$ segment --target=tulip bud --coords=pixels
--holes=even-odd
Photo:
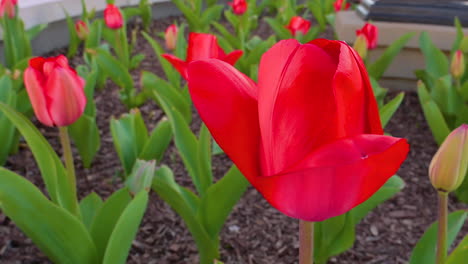
[[[295,16],[291,18],[289,25],[285,26],[291,33],[292,36],[296,36],[297,33],[300,32],[304,35],[307,33],[311,26],[311,22],[302,18],[303,17]]]
[[[370,50],[377,48],[378,40],[378,27],[370,23],[365,23],[365,24],[361,29],[357,30],[356,31],[356,36],[358,36],[362,35],[366,38],[367,42],[367,48]]]
[[[166,29],[165,34],[165,40],[166,48],[171,51],[175,50],[176,47],[178,30],[177,26],[174,24],[172,24]]]
[[[451,72],[452,76],[456,79],[460,79],[464,73],[465,71],[465,61],[463,53],[461,50],[457,50],[454,55],[452,59],[451,66]]]
[[[434,156],[429,167],[429,175],[432,185],[438,190],[448,192],[454,191],[460,186],[464,179],[467,172],[468,162],[468,124],[464,124],[450,133],[440,147]]]
[[[233,2],[229,2],[228,5],[230,5],[232,7],[234,14],[239,15],[240,15],[244,14],[247,9],[247,2],[244,0],[234,0]]]
[[[128,177],[126,181],[126,185],[132,194],[135,195],[141,191],[145,190],[146,191],[150,190],[155,171],[156,161],[152,160],[153,161],[136,160],[131,173]]]
[[[85,40],[89,34],[89,29],[87,25],[84,21],[80,20],[75,23],[75,28],[77,35],[78,36],[80,40]]]
[[[356,50],[363,60],[367,57],[367,51],[368,49],[367,44],[367,40],[365,36],[361,34],[360,36],[359,34],[354,44],[353,48]]]
[[[86,104],[86,97],[84,93],[84,80],[78,76],[75,70],[69,67],[67,58],[61,54],[60,56],[49,58],[37,57],[29,60],[29,67],[25,70],[23,79],[35,114],[38,120],[46,126],[67,126],[75,122],[83,114]]]
[[[344,10],[348,10],[350,7],[351,6],[349,2],[343,3],[345,0],[336,0],[333,5],[334,5],[335,12],[340,12],[338,11]],[[343,9],[342,8],[343,6]]]
[[[122,27],[123,23],[123,17],[121,12],[120,9],[113,4],[108,4],[105,10],[104,11],[104,16],[105,22],[107,26],[108,27],[112,29],[118,29]]]
[[[18,0],[1,0],[0,5],[0,15],[2,18],[5,14],[6,13],[10,19],[15,17],[15,10]]]

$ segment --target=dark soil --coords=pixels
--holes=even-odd
[[[371,212],[357,227],[357,237],[354,247],[346,253],[331,259],[329,263],[380,263],[384,264],[407,263],[412,249],[424,231],[436,218],[436,193],[429,183],[427,172],[428,165],[437,147],[427,126],[415,93],[407,93],[403,103],[386,130],[395,136],[407,138],[411,146],[411,152],[398,173],[406,183],[406,187],[397,195]],[[223,262],[231,264],[242,263],[286,264],[297,263],[298,249],[298,221],[285,216],[270,206],[255,189],[250,188],[235,207],[221,234],[221,254]],[[152,194],[149,205],[138,235],[133,244],[128,263],[160,264],[179,263],[197,263],[197,251],[193,240],[180,217],[163,201],[156,194]],[[98,110],[98,123],[101,134],[101,148],[91,169],[84,169],[79,158],[77,162],[78,186],[80,198],[94,191],[104,198],[123,185],[118,175],[121,169],[119,160],[115,152],[109,129],[109,121],[112,116],[119,116],[127,111],[120,101],[118,95],[118,88],[109,81],[103,90],[97,92],[95,98]],[[8,218],[0,213],[0,263],[10,264],[17,263],[29,264],[36,263],[51,263]],[[23,143],[20,151],[9,158],[6,167],[24,176],[43,189],[43,184],[35,162],[27,146]],[[132,74],[138,84],[140,70],[146,70],[162,76],[162,71],[149,45],[140,36],[137,50],[145,54],[146,58],[139,69]],[[175,149],[172,145],[167,152],[163,161],[174,171],[177,181],[182,185],[190,187],[191,182]],[[164,114],[153,102],[149,102],[140,108],[150,130]],[[220,178],[231,164],[228,158],[221,155],[214,158],[213,165],[216,177]],[[56,129],[45,127],[36,122],[51,144],[60,152]],[[154,22],[152,35],[162,31],[177,18],[172,17]],[[458,203],[452,198],[449,210],[466,209],[466,205]],[[267,36],[272,32],[264,24],[259,31],[259,35]],[[393,91],[390,96],[394,96],[397,91]],[[194,123],[200,122],[197,116]],[[463,233],[468,231],[466,224]]]

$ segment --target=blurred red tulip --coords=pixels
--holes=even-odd
[[[337,0],[334,2],[334,6],[335,12],[340,12],[338,11],[344,10],[348,10],[350,8],[351,4],[348,2],[347,1],[343,8],[344,9],[342,9],[343,3],[344,0]]]
[[[232,7],[234,14],[239,15],[240,15],[244,14],[247,9],[248,3],[244,0],[233,0],[233,1],[228,3],[228,5],[230,5]]]
[[[81,40],[85,40],[89,34],[89,29],[87,25],[84,21],[80,20],[78,20],[75,24],[75,28],[77,35]]]
[[[6,13],[10,19],[15,17],[15,8],[18,2],[18,0],[1,0],[0,5],[0,17],[3,17],[5,14]]]
[[[165,31],[165,40],[166,48],[171,51],[175,49],[176,47],[178,30],[177,26],[175,24],[171,24]]]
[[[119,8],[116,6],[112,4],[108,4],[105,10],[104,11],[104,19],[107,26],[108,27],[112,29],[118,29],[122,27],[123,23],[123,19],[122,14]]]
[[[362,35],[366,38],[367,42],[367,46],[369,50],[375,49],[377,47],[378,39],[378,28],[374,25],[370,23],[365,23],[365,24],[361,29],[357,30],[356,31],[356,36]]]
[[[366,200],[380,188],[398,169],[407,156],[409,148],[406,140],[383,135],[378,108],[365,67],[356,52],[343,42],[318,39],[302,45],[295,40],[281,41],[263,55],[259,67],[258,84],[225,62],[209,59],[192,62],[188,68],[188,85],[195,106],[216,141],[250,182],[267,200],[270,204],[288,216],[308,221],[321,221],[345,213]]]
[[[29,61],[29,66],[24,73],[24,81],[33,109],[38,120],[46,126],[67,126],[75,122],[83,114],[86,104],[86,97],[84,93],[84,80],[78,76],[75,70],[69,67],[66,56],[61,55],[57,57],[48,58],[38,57],[34,58]]]
[[[303,17],[295,16],[291,18],[289,25],[285,26],[290,32],[291,32],[292,36],[296,36],[297,32],[301,32],[304,36],[307,33],[311,26],[311,22],[302,18]]]
[[[184,61],[170,54],[163,54],[162,56],[172,64],[176,69],[183,77],[185,79],[187,79],[187,67],[190,62],[202,59],[215,58],[226,62],[232,65],[234,65],[243,53],[241,50],[235,50],[228,54],[226,54],[223,50],[218,44],[216,36],[210,34],[200,33],[190,33],[189,37],[186,61]]]

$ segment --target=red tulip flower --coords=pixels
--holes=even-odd
[[[228,3],[228,5],[230,5],[232,7],[234,14],[239,15],[241,15],[245,13],[247,9],[248,3],[244,0],[233,0],[233,1]]]
[[[334,6],[335,12],[338,12],[342,10],[343,1],[345,0],[337,0],[334,2]],[[351,4],[348,2],[347,2],[344,7],[343,10],[348,10],[350,8]]]
[[[289,25],[285,26],[290,32],[291,32],[292,36],[296,36],[297,32],[301,32],[304,36],[307,33],[311,26],[311,22],[302,18],[303,17],[295,16],[291,18]]]
[[[6,13],[10,19],[15,17],[15,8],[18,2],[18,0],[1,0],[0,3],[0,15],[2,18],[5,14]]]
[[[178,29],[176,25],[175,24],[171,24],[165,31],[165,44],[167,49],[172,51],[173,50],[176,48],[177,39]]]
[[[122,27],[123,23],[123,17],[121,12],[119,8],[116,6],[112,4],[108,4],[105,10],[104,11],[104,19],[107,26],[111,29],[118,29]]]
[[[69,67],[66,56],[60,55],[61,56],[50,58],[37,57],[29,60],[29,66],[24,73],[24,81],[33,109],[38,120],[46,126],[67,126],[75,122],[83,114],[86,104],[86,97],[84,91],[84,80],[78,76],[75,70]]]
[[[366,38],[367,42],[367,46],[369,50],[375,49],[377,47],[378,37],[378,28],[374,25],[370,23],[365,23],[365,24],[361,29],[357,30],[356,31],[356,36],[362,35]]]
[[[172,64],[176,69],[183,77],[185,79],[187,79],[187,67],[190,62],[203,59],[213,58],[221,60],[233,65],[237,62],[237,60],[242,56],[243,52],[240,50],[235,50],[228,54],[226,54],[223,50],[218,44],[216,36],[210,34],[200,33],[190,33],[189,37],[186,61],[184,61],[170,54],[163,54],[162,56]]]
[[[78,38],[82,40],[85,40],[89,34],[89,29],[87,25],[84,21],[80,20],[78,20],[75,24],[75,28]]]
[[[367,73],[362,61],[353,49],[343,42],[318,39],[302,45],[296,40],[281,41],[263,55],[259,67],[258,84],[228,64],[219,60],[209,59],[192,62],[188,68],[188,86],[195,106],[216,141],[250,182],[265,198],[270,204],[288,216],[308,221],[320,221],[343,214],[366,200],[380,188],[398,169],[407,156],[409,148],[406,140],[383,135],[378,108]]]

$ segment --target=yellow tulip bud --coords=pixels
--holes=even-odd
[[[368,47],[367,45],[367,41],[366,37],[362,34],[359,34],[355,42],[353,47],[361,57],[364,61],[366,59]]]
[[[451,72],[453,77],[457,79],[460,79],[464,73],[465,71],[465,62],[463,53],[461,50],[457,50],[452,59],[451,68]]]
[[[429,167],[429,176],[432,184],[437,190],[441,191],[450,192],[455,190],[460,186],[464,179],[467,172],[468,162],[468,124],[463,124],[458,128],[451,132],[444,141],[434,156]]]

